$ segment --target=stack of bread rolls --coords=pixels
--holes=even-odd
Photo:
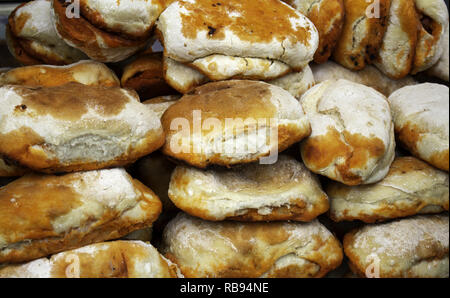
[[[132,1],[96,0],[67,1],[37,0],[19,5],[8,18],[7,41],[11,54],[24,66],[0,72],[0,277],[251,278],[309,278],[333,276],[386,277],[448,277],[449,141],[448,35],[448,10],[443,0],[384,0],[372,2],[363,0],[282,1],[136,0]]]

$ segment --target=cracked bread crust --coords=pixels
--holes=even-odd
[[[168,193],[171,200],[178,208],[194,216],[213,221],[229,220],[246,221],[276,221],[283,220],[310,221],[328,210],[329,206],[327,196],[322,190],[319,182],[316,176],[308,171],[304,165],[291,157],[281,155],[276,163],[272,165],[251,164],[231,169],[217,169],[203,170],[182,166],[178,166],[172,174]]]
[[[24,264],[7,266],[4,268],[0,269],[0,278],[68,278],[72,277],[87,278],[177,278],[176,266],[159,254],[157,250],[150,244],[139,241],[113,241],[88,245],[77,249],[62,252],[51,256],[52,257],[38,259]],[[79,265],[79,270],[72,270],[76,263]]]
[[[212,55],[220,55],[239,58],[254,58],[267,59],[266,64],[274,62],[285,64],[291,70],[300,71],[311,61],[318,44],[318,33],[311,21],[288,5],[278,0],[241,1],[235,0],[223,2],[218,5],[213,0],[197,0],[193,1],[177,1],[168,6],[158,19],[157,25],[164,47],[164,55],[181,63],[200,63],[201,59],[207,59]],[[258,70],[259,75],[263,75],[264,71]]]
[[[190,94],[184,96],[167,110],[161,118],[166,136],[166,142],[162,149],[163,153],[176,159],[184,161],[201,169],[213,164],[226,166],[257,161],[275,151],[281,152],[310,134],[310,127],[307,119],[298,101],[290,94],[281,88],[260,81],[244,81],[234,80],[209,83],[197,88]],[[194,130],[194,122],[200,125]]]
[[[379,0],[379,17],[368,18],[367,10],[374,3],[366,0],[344,0],[345,18],[341,36],[333,53],[334,60],[347,68],[354,70],[362,70],[367,64],[371,64],[375,60],[382,43],[383,37],[386,30],[389,10],[390,6],[390,0]]]
[[[369,184],[379,181],[385,177],[395,156],[395,142],[394,131],[389,104],[383,95],[371,88],[345,80],[326,81],[313,87],[303,95],[300,101],[311,124],[312,134],[301,143],[301,155],[306,166],[315,173],[326,176],[331,179],[349,185]]]
[[[377,184],[350,187],[345,185],[333,182],[327,185],[325,189],[330,199],[330,217],[336,222],[345,221],[360,220],[367,223],[371,223],[396,218],[426,213],[440,213],[449,209],[449,178],[447,173],[440,171],[413,157],[398,157],[393,163],[387,176]]]
[[[426,83],[413,86],[408,86],[398,90],[389,96],[389,100],[392,110],[393,118],[395,125],[395,130],[400,143],[415,156],[423,160],[440,169],[448,172],[449,168],[449,88],[444,85],[429,83]]]
[[[356,229],[345,235],[344,240],[344,247],[345,255],[350,259],[351,269],[360,276],[365,276],[367,270],[372,266],[378,266],[380,278],[449,278],[449,222],[448,215],[443,215],[418,216],[398,220],[391,222],[366,226]]]
[[[70,83],[62,86],[52,87],[40,87],[8,86],[0,87],[0,97],[3,108],[0,112],[0,154],[24,166],[39,172],[51,173],[98,169],[129,164],[161,147],[164,142],[164,135],[159,117],[152,110],[141,103],[134,92],[116,87],[88,86],[77,83]]]
[[[268,222],[262,223],[216,222],[204,221],[181,213],[170,222],[164,231],[162,248],[163,254],[178,266],[185,277],[192,278],[253,278],[266,277],[270,278],[283,277],[287,278],[312,277],[322,277],[340,265],[343,257],[341,245],[337,239],[321,224],[316,220],[309,223]]]
[[[14,263],[32,260],[62,251],[79,247],[93,243],[122,237],[133,231],[151,226],[161,212],[161,203],[155,194],[141,183],[131,178],[124,169],[106,170],[74,173],[59,176],[30,174],[16,180],[0,189],[0,263]]]

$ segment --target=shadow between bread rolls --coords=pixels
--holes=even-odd
[[[31,87],[7,85],[0,88],[0,100],[3,108],[0,113],[0,154],[26,167],[39,172],[54,173],[98,169],[129,164],[161,147],[164,142],[164,135],[159,117],[148,107],[140,102],[136,92],[116,87],[90,86],[72,82],[61,86],[51,87]]]

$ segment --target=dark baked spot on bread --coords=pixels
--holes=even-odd
[[[353,172],[353,170],[361,169],[365,169],[367,162],[373,158],[377,159],[384,155],[386,149],[382,140],[376,137],[368,138],[360,134],[352,134],[345,131],[341,135],[335,128],[329,127],[327,134],[313,137],[306,140],[302,146],[302,154],[305,163],[312,171],[317,172],[330,166],[336,163],[335,165],[345,184],[353,185],[357,185],[363,182],[361,177]],[[338,162],[339,159],[343,160]]]
[[[275,39],[281,42],[288,39],[293,43],[300,42],[308,46],[311,32],[309,27],[299,27],[293,28],[289,19],[292,18],[298,19],[298,15],[295,10],[277,0],[259,0],[249,1],[231,0],[224,2],[217,2],[217,0],[196,0],[195,3],[183,2],[179,4],[188,10],[190,14],[182,14],[182,32],[185,37],[191,39],[195,39],[199,33],[203,31],[207,32],[209,38],[218,39],[225,39],[225,30],[230,30],[242,40],[253,42],[270,42]],[[240,16],[230,16],[233,12]]]
[[[73,82],[60,86],[44,88],[40,87],[29,87],[15,86],[14,91],[21,95],[23,104],[27,106],[32,111],[40,116],[49,115],[58,119],[73,121],[80,120],[83,115],[87,113],[89,109],[93,109],[99,114],[105,116],[113,116],[119,114],[130,100],[125,94],[122,89],[114,87],[92,86],[88,86]]]
[[[15,181],[0,189],[0,234],[7,242],[12,243],[24,241],[27,239],[40,239],[58,236],[52,224],[53,220],[65,215],[78,207],[82,204],[79,196],[70,185],[72,178],[58,177],[58,184],[53,176],[29,175]]]

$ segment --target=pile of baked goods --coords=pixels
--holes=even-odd
[[[161,277],[175,278],[426,277],[449,277],[449,163],[448,10],[444,0],[251,0],[133,0],[82,0],[78,1],[36,0],[19,5],[10,15],[6,33],[9,51],[23,66],[0,72],[0,277]]]

